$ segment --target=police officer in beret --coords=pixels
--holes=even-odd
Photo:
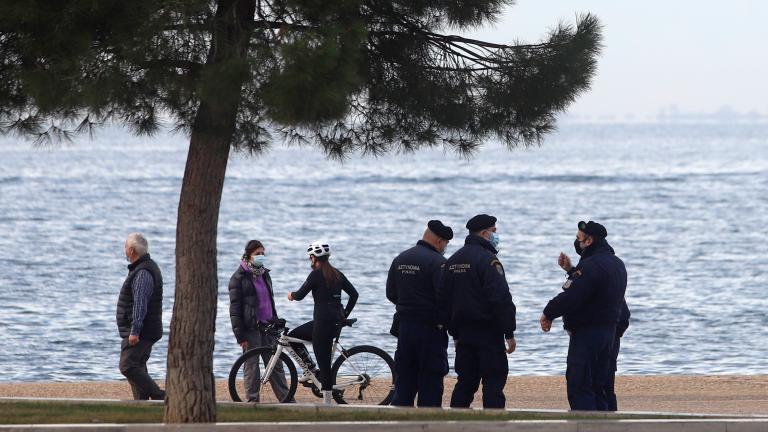
[[[451,400],[451,407],[469,407],[482,379],[483,385],[483,408],[505,408],[504,388],[508,372],[507,354],[515,351],[516,308],[512,300],[502,265],[496,256],[499,239],[496,229],[496,217],[480,214],[470,219],[466,224],[469,234],[465,240],[465,245],[449,258],[445,268],[443,288],[439,296],[440,308],[456,346],[455,368],[458,378]]]
[[[438,407],[442,405],[443,387],[443,380],[448,371],[447,350],[448,338],[444,324],[440,319],[437,307],[437,292],[442,280],[442,270],[446,260],[443,255],[449,242],[453,237],[453,230],[438,220],[430,220],[423,236],[416,245],[403,252],[394,259],[388,274],[386,286],[386,297],[396,305],[396,312],[393,333],[399,337],[395,358],[396,379],[392,405],[403,406],[412,406],[418,393],[418,407]]]
[[[572,410],[612,410],[607,389],[611,384],[614,373],[614,342],[619,322],[623,315],[622,309],[626,307],[624,299],[627,281],[626,268],[606,240],[608,232],[603,225],[592,221],[586,222],[581,221],[578,225],[577,237],[574,243],[576,251],[581,257],[577,266],[573,267],[567,257],[562,255],[559,260],[561,267],[566,268],[569,276],[563,287],[563,291],[547,303],[540,320],[542,331],[549,332],[554,319],[562,316],[565,328],[570,336],[566,375],[568,400]]]
[[[615,392],[615,373],[617,370],[617,361],[621,343],[621,339],[628,328],[631,314],[625,299],[622,299],[621,311],[614,338],[611,353],[610,375],[603,389],[607,400],[608,407],[607,411],[617,411],[617,398]],[[567,255],[561,252],[558,261],[559,266],[566,271],[569,280],[578,271],[581,269],[581,260],[583,252],[580,246],[580,238],[587,235],[582,233],[581,237],[577,232],[577,238],[574,242],[575,252],[581,257],[575,268]],[[585,230],[587,225],[588,224],[584,224]],[[566,321],[566,316],[563,320]]]

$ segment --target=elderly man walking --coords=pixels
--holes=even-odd
[[[134,399],[139,400],[155,399],[164,400],[165,394],[148,374],[146,365],[151,353],[152,347],[163,335],[162,317],[162,291],[163,283],[160,269],[150,256],[146,239],[141,233],[130,233],[127,238],[124,247],[126,258],[129,262],[128,273],[119,294],[116,313],[117,326],[122,340],[119,367],[121,372],[127,379],[131,387]]]

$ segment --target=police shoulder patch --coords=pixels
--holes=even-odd
[[[581,270],[577,269],[576,271],[571,274],[563,285],[562,288],[564,290],[570,288],[574,280],[579,277],[583,274]]]
[[[491,266],[494,267],[499,274],[504,275],[504,270],[502,265],[498,259],[495,259],[491,261]]]

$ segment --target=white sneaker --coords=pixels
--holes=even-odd
[[[299,384],[300,383],[304,383],[312,379],[312,372],[309,371],[311,370],[304,370],[302,374],[298,379]]]
[[[332,405],[334,402],[332,394],[332,391],[328,391],[324,390],[323,392],[322,390],[323,396],[323,401],[324,405]]]

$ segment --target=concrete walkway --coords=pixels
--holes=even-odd
[[[393,431],[398,432],[512,432],[516,431],[535,432],[581,432],[585,431],[606,432],[690,432],[768,432],[768,416],[744,416],[710,415],[703,419],[700,414],[633,412],[608,413],[602,412],[572,412],[560,410],[516,410],[508,409],[507,412],[526,413],[538,418],[534,420],[512,421],[403,421],[341,422],[230,423],[169,425],[163,424],[78,424],[56,425],[16,425],[0,426],[0,432],[89,432],[93,431],[124,432],[148,431],[153,432],[189,431],[238,432],[252,431],[265,432],[373,432]],[[305,404],[268,405],[279,410],[324,412],[333,411],[365,411],[376,413],[396,412],[401,413],[424,413],[430,411],[447,412],[450,408],[423,409],[380,406],[329,406]],[[4,401],[32,401],[44,403],[48,401],[103,404],[163,404],[157,401],[135,401],[91,399],[0,398],[0,403]],[[461,411],[474,414],[480,417],[500,411],[474,409]],[[648,416],[675,416],[675,419],[647,419]],[[574,420],[563,420],[562,416],[569,417],[574,416]],[[244,405],[224,402],[219,405]],[[586,414],[591,419],[582,419]]]
[[[768,375],[736,376],[732,375],[702,376],[655,375],[621,376],[617,377],[617,391],[619,398],[619,409],[626,411],[652,411],[742,415],[753,414],[768,415]],[[0,397],[53,397],[109,399],[131,399],[130,386],[124,381],[91,381],[83,382],[0,382]],[[505,389],[507,407],[530,410],[549,409],[568,409],[564,376],[510,376]],[[318,399],[301,386],[296,397],[299,402],[318,403]],[[216,391],[217,398],[221,401],[229,400],[226,380],[218,380]],[[445,378],[444,406],[448,406],[455,378],[449,377]],[[477,394],[474,405],[478,406],[481,398]]]
[[[0,431],[25,432],[136,432],[140,431],[157,432],[191,431],[234,432],[356,432],[363,430],[370,432],[511,432],[519,431],[532,432],[692,432],[768,432],[768,420],[748,419],[720,419],[692,420],[549,420],[493,422],[473,421],[451,422],[333,422],[311,423],[233,423],[172,425],[158,424],[138,424],[128,425],[122,424],[24,425],[0,426]]]
[[[768,375],[632,375],[626,376],[618,375],[616,379],[616,389],[619,396],[619,409],[626,411],[653,411],[719,414],[768,414]],[[131,399],[131,388],[126,381],[90,381],[82,382],[0,382],[0,397],[54,397],[108,399]],[[504,389],[507,399],[507,407],[530,410],[549,409],[568,409],[568,401],[566,397],[565,376],[510,376]],[[221,401],[230,400],[226,380],[218,380],[216,390],[216,397]],[[320,401],[300,386],[296,398],[299,402],[316,403]],[[445,388],[443,406],[448,406],[455,379],[450,376],[445,379]],[[478,407],[481,398],[477,394],[474,405]]]

